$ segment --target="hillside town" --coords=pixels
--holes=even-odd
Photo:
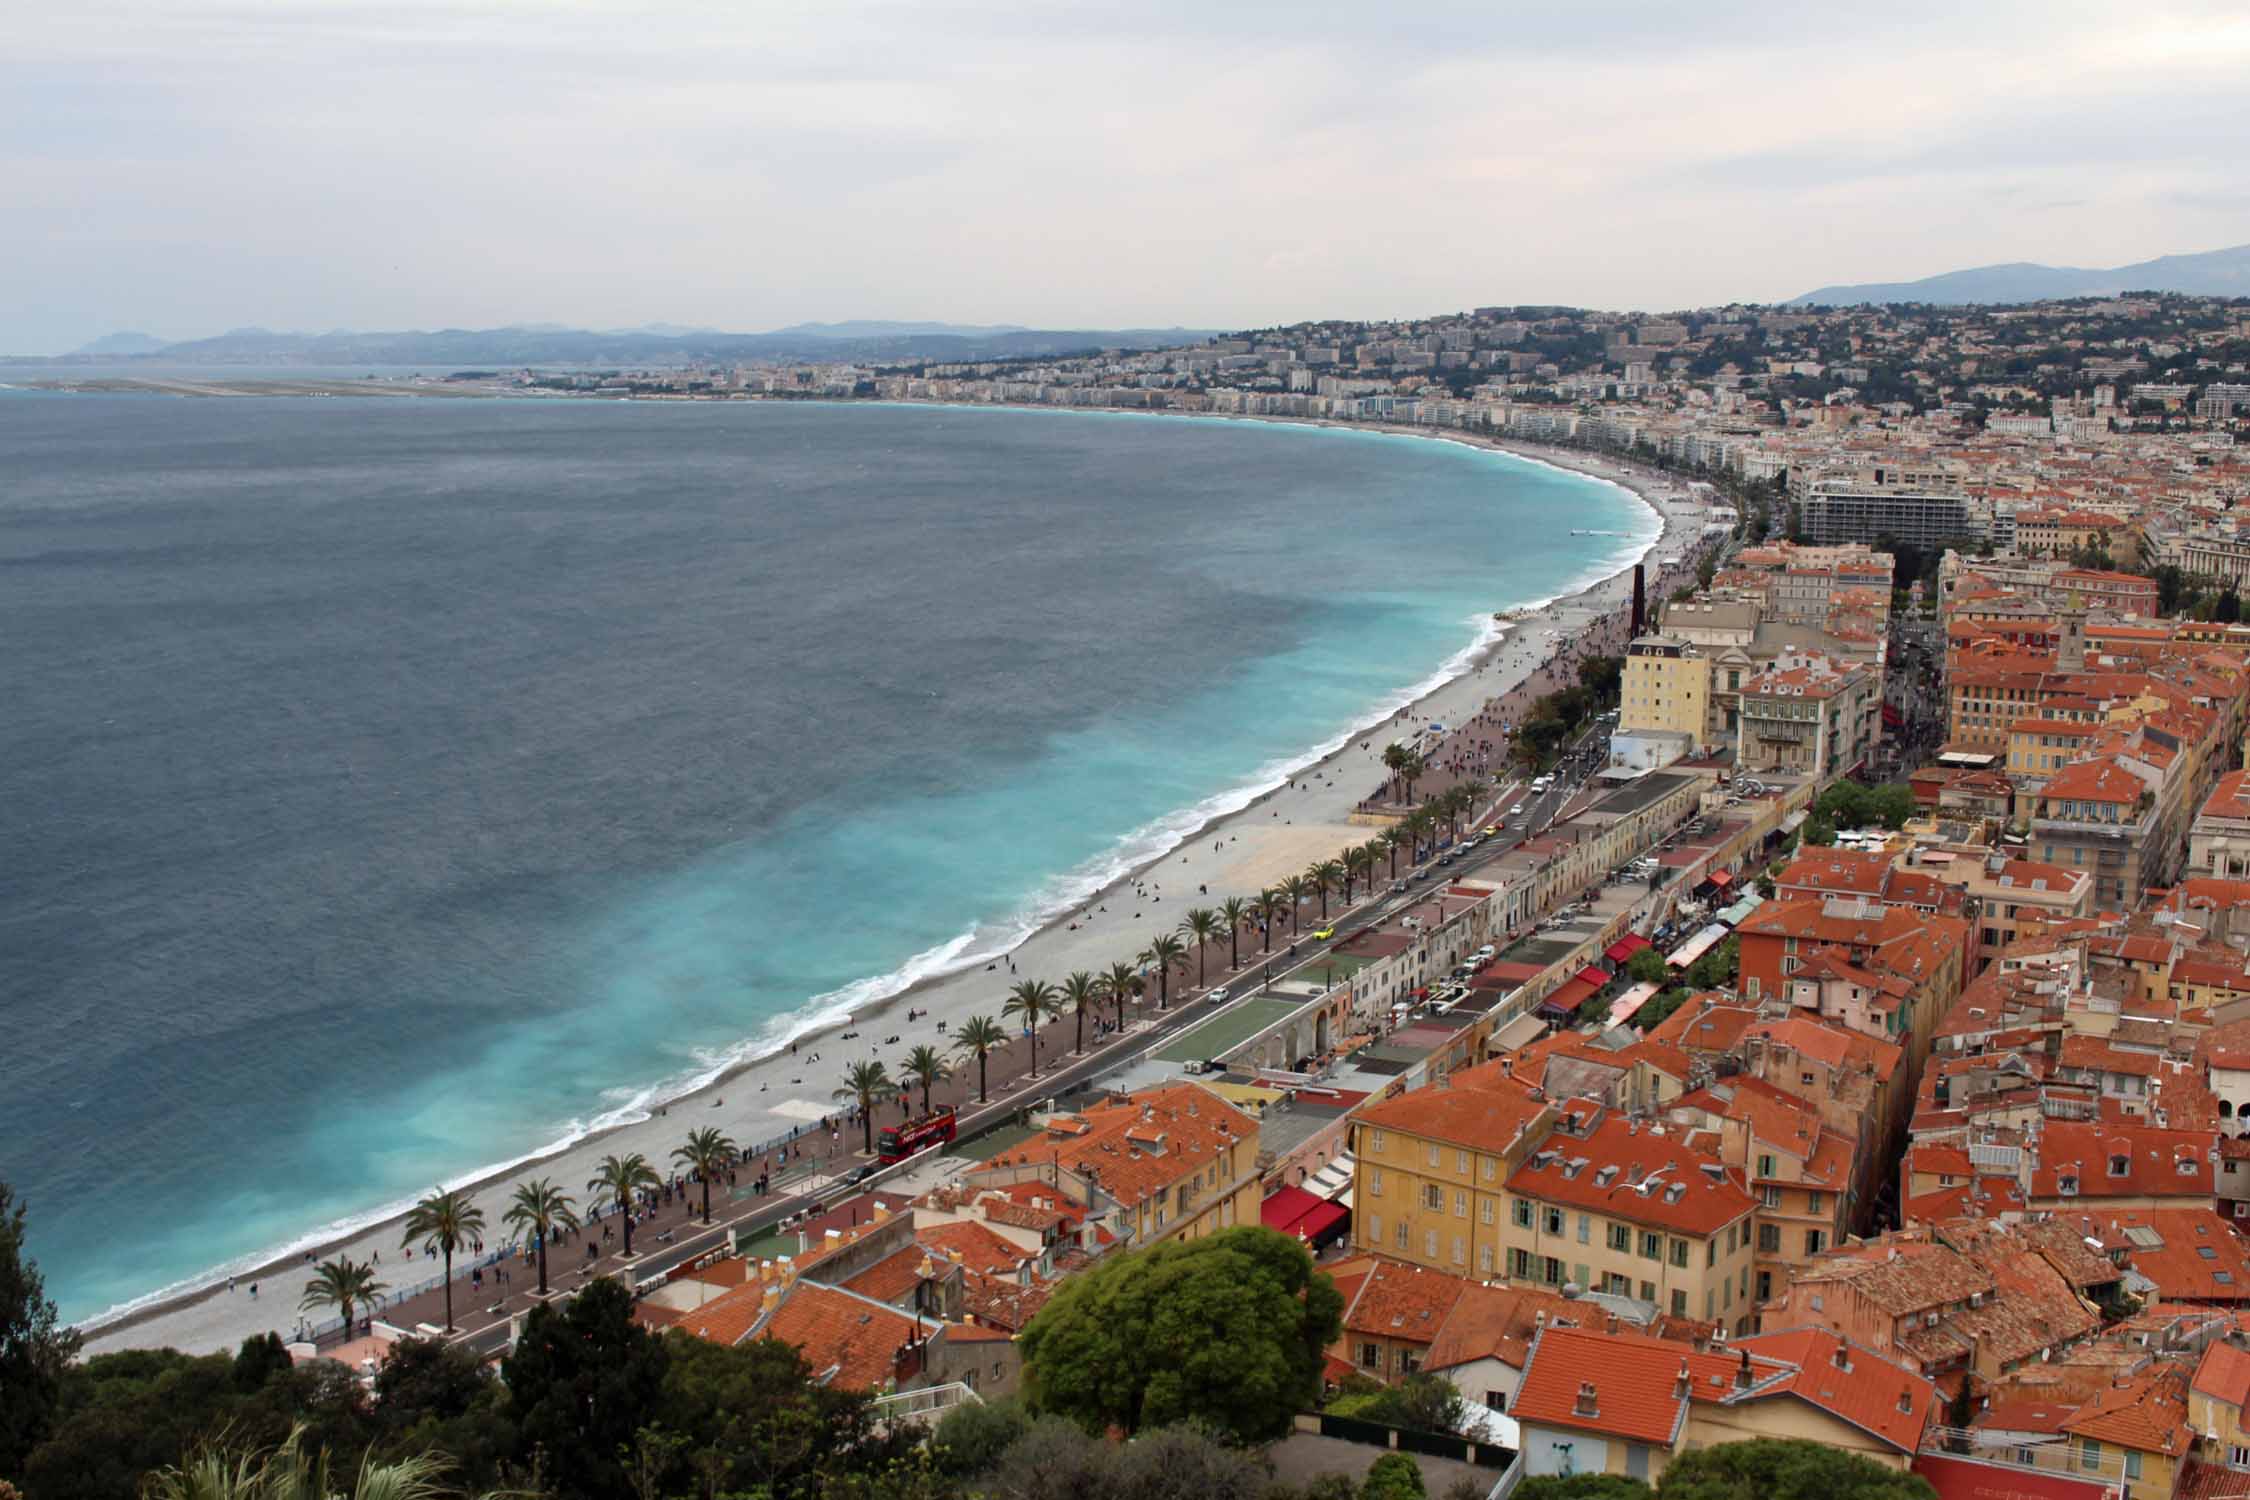
[[[1664,560],[1616,641],[1482,725],[1401,727],[1400,770],[1351,815],[1379,851],[1111,982],[1117,1026],[1048,1032],[1060,1083],[1006,1078],[992,1107],[975,1050],[942,1110],[904,1097],[878,1148],[869,1084],[827,1162],[773,1199],[762,1166],[720,1152],[621,1193],[626,1249],[556,1289],[614,1285],[635,1331],[731,1348],[779,1340],[822,1389],[859,1393],[877,1424],[933,1423],[1024,1394],[1068,1410],[1065,1323],[1138,1257],[1175,1255],[1257,1225],[1301,1247],[1336,1298],[1309,1390],[1263,1436],[1314,1469],[1366,1474],[1378,1455],[1412,1451],[1428,1492],[1495,1496],[1585,1474],[1650,1485],[1704,1450],[1749,1440],[1800,1439],[1924,1481],[1940,1496],[2160,1500],[2250,1496],[2250,1072],[2250,632],[2237,591],[2249,575],[2250,303],[2152,294],[2011,308],[1704,309],[1660,316],[1512,307],[1399,324],[1299,324],[1168,350],[968,366],[759,368],[513,377],[559,390],[680,399],[820,397],[1120,409],[1444,430],[1648,467],[1695,497],[1701,528]],[[289,1352],[375,1379],[401,1341],[455,1326],[425,1294],[416,1307],[300,1331]],[[480,1358],[517,1359],[550,1309],[513,1306],[461,1341]],[[549,1241],[579,1249],[561,1219],[538,1221],[540,1297]],[[1438,1422],[1411,1401],[1439,1381],[1448,1394]],[[1463,732],[1500,747],[1470,765]]]

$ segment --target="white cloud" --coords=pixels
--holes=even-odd
[[[242,0],[0,0],[0,193],[13,222],[0,241],[0,348],[59,349],[123,326],[184,338],[237,325],[380,328],[556,320],[606,327],[661,320],[754,329],[813,319],[902,316],[1043,325],[1250,324],[1322,315],[1392,315],[1514,300],[1650,307],[1787,296],[1829,281],[1905,277],[2000,259],[2105,264],[2246,240],[2249,27],[2234,4],[1901,4],[1880,9],[1727,3],[1429,4],[1388,8],[1152,0],[1139,6]]]

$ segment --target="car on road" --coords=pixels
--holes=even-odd
[[[1222,986],[1211,990],[1206,998],[1213,1003],[1221,1003],[1228,999],[1229,993],[1226,987]]]
[[[845,1176],[842,1183],[848,1187],[856,1187],[869,1180],[879,1169],[876,1164],[865,1164],[856,1168]]]
[[[1316,929],[1312,934],[1313,939],[1320,941],[1325,941],[1334,937],[1335,929],[1332,925]]]

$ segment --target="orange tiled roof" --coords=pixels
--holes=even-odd
[[[1938,1412],[1940,1396],[1934,1384],[1868,1350],[1854,1346],[1826,1329],[1801,1329],[1759,1335],[1737,1341],[1735,1347],[1786,1362],[1797,1372],[1731,1399],[1731,1405],[1794,1396],[1875,1437],[1900,1452],[1913,1453],[1918,1447],[1925,1427]]]

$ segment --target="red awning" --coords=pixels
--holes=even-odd
[[[1912,1471],[1929,1482],[1942,1500],[2101,1500],[2118,1492],[2115,1484],[1960,1457],[1918,1453],[1912,1461]]]
[[[1732,884],[1735,878],[1727,871],[1714,871],[1708,877],[1708,883],[1723,888]]]
[[[1341,1231],[1349,1219],[1349,1211],[1340,1204],[1332,1201],[1321,1201],[1295,1224],[1291,1232],[1301,1236],[1317,1249]]]
[[[1309,1213],[1322,1205],[1323,1199],[1302,1188],[1286,1185],[1264,1199],[1261,1208],[1261,1221],[1264,1227],[1283,1233],[1292,1232]]]
[[[1589,966],[1579,972],[1576,978],[1580,981],[1587,983],[1598,989],[1610,982],[1612,975],[1599,967]]]
[[[1612,962],[1623,963],[1629,960],[1635,953],[1648,949],[1654,946],[1647,939],[1637,934],[1627,934],[1604,950],[1604,956]]]
[[[1539,1010],[1558,1015],[1569,1015],[1601,987],[1582,978],[1575,978],[1565,982],[1540,1002]]]

